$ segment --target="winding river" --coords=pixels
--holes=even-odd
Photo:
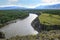
[[[22,20],[18,19],[17,18],[16,23],[12,23],[0,29],[1,31],[5,33],[5,37],[8,38],[9,38],[13,37],[17,35],[21,36],[30,35],[35,35],[39,33],[35,30],[34,29],[31,25],[31,23],[38,15],[30,13],[29,12],[29,16],[26,18]]]

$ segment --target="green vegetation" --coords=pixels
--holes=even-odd
[[[16,10],[5,10],[1,11],[0,9],[0,28],[4,26],[4,24],[5,26],[7,22],[17,19],[23,19],[29,15],[27,12],[24,12]]]
[[[41,28],[42,30],[40,30],[41,32],[38,34],[37,35],[19,36],[18,35],[16,37],[13,37],[7,40],[60,40],[60,10],[23,10],[22,12],[21,11],[0,11],[0,19],[1,21],[0,21],[0,27],[2,24],[7,23],[5,21],[9,22],[8,21],[14,20],[20,18],[21,19],[29,15],[23,13],[26,13],[26,11],[28,12],[35,12],[42,15],[39,16],[40,24],[41,25]],[[2,17],[1,15],[3,15]],[[23,11],[25,11],[23,12]],[[4,14],[4,13],[6,13]],[[4,21],[4,20],[6,20]],[[7,16],[7,17],[6,17]]]
[[[50,14],[46,13],[44,13],[40,15],[39,18],[41,24],[48,25],[60,25],[60,16],[58,15]]]
[[[60,15],[59,11],[45,11],[47,12],[42,12],[40,16],[39,17],[40,23],[43,31],[44,30],[48,30],[46,31],[53,30],[60,30]],[[54,12],[55,12],[55,13],[54,14]]]
[[[38,11],[34,10],[38,13],[39,12],[41,13],[39,17],[38,17],[40,21],[41,26],[41,30],[42,29],[40,33],[36,35],[23,36],[21,37],[19,36],[13,37],[7,40],[60,40],[60,11],[58,10],[45,10],[39,11],[38,9]],[[32,12],[34,12],[33,10]],[[31,11],[31,10],[30,9],[30,11]]]
[[[60,30],[52,30],[50,31],[43,31],[41,32],[37,35],[24,36],[19,37],[21,36],[19,36],[13,37],[7,40],[60,40]]]

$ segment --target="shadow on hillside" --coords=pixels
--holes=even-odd
[[[60,30],[60,25],[48,25],[40,24],[41,26],[41,30],[47,30],[45,31],[54,30]]]

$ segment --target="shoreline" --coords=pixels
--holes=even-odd
[[[32,22],[31,24],[33,28],[39,32],[40,32],[41,29],[40,22],[37,16]]]
[[[29,25],[31,25],[32,21],[36,19],[37,15],[34,14],[34,17],[33,14],[29,14],[31,15],[29,17],[24,20],[26,20],[25,23],[27,22],[28,25],[29,22]],[[31,31],[30,31],[31,33],[28,34],[30,34],[34,35],[37,34],[35,28],[34,30],[33,26],[29,27],[29,28],[32,28],[31,29]],[[11,23],[14,22],[12,23],[16,25],[15,21],[16,22],[21,26],[20,23],[22,22],[18,23],[20,22],[17,22],[21,20],[20,19],[14,20],[10,22],[7,23]],[[1,28],[3,29],[9,27],[8,26],[7,24],[7,27]],[[17,26],[18,30],[19,30],[18,26],[19,27],[17,24],[18,28]],[[20,21],[24,21],[22,23],[25,21],[23,20]],[[7,29],[10,30],[10,29],[11,28]],[[28,32],[26,30],[27,34]],[[35,32],[32,32],[33,30]],[[26,24],[27,27],[27,29],[28,27]],[[30,18],[31,20],[29,20]],[[28,20],[28,22],[26,21]],[[28,29],[29,31],[30,29]],[[5,30],[1,30],[3,31]],[[31,18],[31,17],[32,17],[33,18]],[[13,27],[12,26],[12,28],[13,28]],[[16,29],[15,28],[15,30],[16,30]],[[35,34],[33,34],[33,33],[34,33]],[[25,34],[24,33],[24,35],[25,35]],[[29,19],[28,19],[28,18],[29,18]]]
[[[7,22],[3,24],[0,24],[0,29],[7,25],[11,24],[12,23],[16,23],[18,19],[19,20],[22,20],[26,18],[29,16],[29,15],[23,18],[23,19],[21,18],[12,20]]]

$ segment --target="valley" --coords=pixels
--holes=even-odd
[[[0,20],[2,21],[0,23],[3,23],[3,24],[7,22],[5,22],[3,20],[7,20],[7,19],[10,19],[10,22],[11,20],[21,19],[22,21],[26,19],[27,25],[28,25],[28,24],[30,21],[28,21],[28,20],[32,20],[32,18],[35,18],[31,23],[31,26],[33,24],[33,26],[32,26],[34,29],[35,30],[38,31],[38,34],[34,35],[19,36],[19,35],[16,35],[17,36],[11,37],[12,38],[6,39],[6,40],[17,40],[18,39],[18,40],[55,40],[56,39],[56,40],[60,40],[60,36],[59,35],[60,35],[60,10],[23,10],[18,12],[18,11],[17,12],[15,11],[14,12],[11,12],[11,11],[10,12],[8,11],[7,12],[1,11],[1,13],[0,13],[1,15],[0,15],[2,17],[2,15],[5,17],[1,18]],[[33,15],[31,16],[31,18],[28,19],[27,21],[27,18],[28,18],[31,11],[31,14],[38,15],[38,17],[37,18],[35,18],[36,16],[32,17]],[[8,14],[9,13],[11,12],[11,13],[14,13],[13,15],[13,17],[12,16],[11,14]],[[7,14],[1,14],[2,12],[7,13]],[[6,16],[9,18],[5,19]],[[14,21],[15,25],[17,24]],[[10,16],[7,16],[7,14]],[[23,22],[22,23],[24,23],[25,21]],[[39,27],[39,25],[41,26]],[[14,14],[17,13],[17,14]],[[22,13],[20,14],[20,13]],[[25,13],[27,13],[25,14]],[[20,15],[18,16],[18,15]],[[4,19],[2,20],[2,19]],[[3,28],[3,26],[2,27]],[[24,12],[24,13],[23,12]],[[19,14],[18,13],[19,13]],[[6,16],[5,16],[6,15]],[[22,16],[23,15],[23,16]],[[20,17],[21,16],[21,17]],[[10,18],[11,17],[11,18]],[[13,18],[13,19],[12,18]],[[8,20],[9,21],[9,20]],[[19,22],[19,21],[18,21]],[[20,22],[21,23],[21,22]],[[12,23],[13,24],[13,23]],[[26,23],[25,23],[26,24]],[[23,26],[23,25],[22,25]],[[1,27],[1,26],[0,26]],[[8,27],[8,26],[7,26]],[[28,26],[27,26],[28,27]],[[15,28],[14,28],[15,29]],[[28,28],[29,29],[29,28]],[[26,33],[27,33],[27,32]]]

